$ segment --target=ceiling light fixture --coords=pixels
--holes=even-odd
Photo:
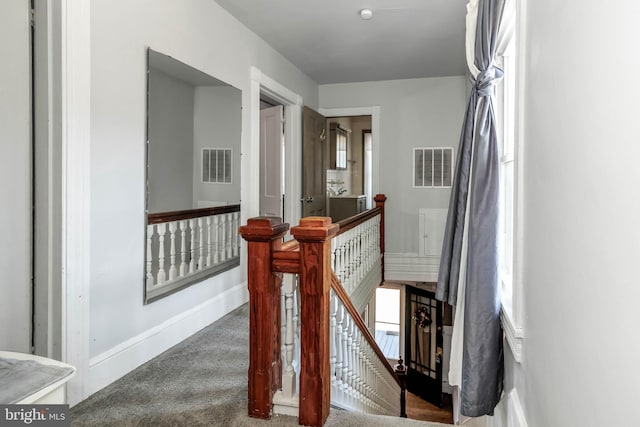
[[[369,20],[373,17],[373,13],[371,9],[361,9],[359,13],[361,18],[364,20]]]

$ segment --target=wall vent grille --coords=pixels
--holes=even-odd
[[[414,182],[413,186],[416,188],[446,188],[452,186],[453,172],[453,147],[439,147],[429,148],[421,147],[419,148],[414,148]]]
[[[219,183],[232,184],[232,149],[224,148],[225,149],[215,148],[202,148],[202,183]]]

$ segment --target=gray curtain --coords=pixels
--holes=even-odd
[[[461,411],[463,415],[475,417],[493,413],[502,393],[503,365],[502,333],[500,321],[500,308],[498,263],[499,219],[499,165],[498,142],[491,96],[494,86],[502,76],[502,70],[492,65],[497,43],[497,38],[505,0],[479,0],[475,47],[475,66],[481,72],[472,81],[473,85],[464,119],[453,186],[451,195],[436,294],[438,299],[456,306],[465,221],[468,214],[465,302],[464,308],[464,323],[461,398]]]

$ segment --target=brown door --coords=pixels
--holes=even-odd
[[[302,170],[302,217],[311,216],[326,216],[326,176],[325,155],[327,138],[326,123],[326,118],[315,111],[305,106],[303,110],[303,144],[302,153],[303,157]]]

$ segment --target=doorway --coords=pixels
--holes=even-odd
[[[266,216],[280,217],[284,220],[284,155],[285,145],[284,122],[284,106],[266,97],[262,97],[260,101],[260,185],[259,216]]]
[[[242,200],[248,200],[247,209],[243,208],[241,220],[245,221],[249,217],[259,214],[259,193],[261,177],[259,171],[260,155],[260,107],[261,99],[269,99],[273,103],[283,106],[284,126],[284,137],[283,172],[284,186],[283,211],[282,215],[289,224],[297,224],[301,216],[299,198],[301,193],[300,146],[302,103],[302,97],[283,86],[263,73],[257,67],[252,67],[251,71],[250,108],[251,112],[252,134],[249,146],[242,153],[248,153],[246,158],[248,163],[243,163],[243,170],[252,171],[249,175],[243,177],[243,181]]]
[[[386,358],[395,361],[399,359],[400,355],[401,311],[401,288],[380,286],[376,288],[375,299],[375,340]]]
[[[374,206],[373,197],[380,192],[379,172],[380,122],[381,118],[380,107],[376,106],[370,107],[330,108],[322,108],[318,110],[323,115],[330,118],[347,118],[362,117],[366,116],[370,117],[370,125],[367,127],[351,128],[351,132],[352,138],[358,142],[358,152],[359,164],[357,159],[349,157],[349,153],[347,153],[348,160],[356,160],[356,164],[350,163],[360,169],[360,176],[350,183],[351,187],[348,191],[353,192],[353,186],[355,183],[355,191],[360,193],[366,195],[366,209],[370,209]],[[328,172],[327,182],[335,178],[332,172]],[[327,187],[333,190],[335,189],[335,183],[339,183],[342,179],[338,178],[334,182],[334,188]],[[340,190],[341,184],[338,184],[337,190]]]
[[[435,293],[433,292],[411,286],[406,286],[405,355],[407,371],[407,390],[427,401],[438,406],[443,406],[442,385],[443,349],[443,302],[435,300]]]

